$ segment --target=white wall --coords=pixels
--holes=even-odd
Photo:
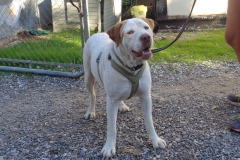
[[[221,14],[226,14],[227,10],[227,1],[229,0],[197,0],[196,3],[195,7],[192,14],[193,16],[202,15]],[[184,16],[189,14],[191,8],[194,0],[167,0],[167,4],[168,16],[180,15]]]
[[[52,1],[52,5],[53,23],[53,30],[55,31],[59,31],[65,28],[77,28],[81,27],[79,25],[80,20],[79,17],[77,10],[72,4],[68,2],[67,5],[68,21],[73,24],[66,24],[65,19],[65,15],[64,0],[50,0]],[[88,4],[89,20],[89,25],[90,29],[94,29],[99,25],[98,18],[98,2],[95,0],[88,0]],[[73,3],[77,6],[80,5],[76,2]]]
[[[89,3],[88,4],[89,20],[89,22],[90,28],[95,29],[98,25],[102,25],[101,24],[97,24],[99,23],[98,18],[99,18],[98,15],[98,6],[99,8],[98,3],[96,0],[88,0]],[[101,19],[101,16],[100,17]]]
[[[112,26],[118,22],[122,21],[121,20],[122,3],[122,0],[105,0],[104,3],[104,19],[103,17],[104,25],[104,31],[106,31]]]

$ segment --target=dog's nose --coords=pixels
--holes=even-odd
[[[150,35],[146,34],[144,34],[140,36],[140,40],[143,42],[148,43],[150,40]]]

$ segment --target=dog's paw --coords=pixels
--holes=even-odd
[[[165,149],[167,145],[165,141],[162,139],[158,137],[154,138],[156,139],[151,140],[152,142],[153,148],[160,148]]]
[[[119,111],[123,112],[127,112],[130,111],[129,107],[127,106],[122,102],[120,106],[119,107]]]
[[[108,158],[113,156],[113,154],[114,156],[116,152],[115,148],[115,145],[113,144],[108,144],[106,143],[101,151],[101,155],[102,154],[104,158]]]
[[[95,118],[95,112],[91,112],[87,111],[88,112],[84,115],[85,119],[91,119]]]

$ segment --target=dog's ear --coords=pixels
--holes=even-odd
[[[121,21],[123,22],[119,22],[113,26],[106,32],[112,40],[116,43],[117,46],[117,48],[122,40],[122,34],[121,36],[122,32],[122,28],[126,22],[127,21]]]
[[[140,18],[143,20],[148,24],[152,31],[153,31],[155,26],[155,22],[151,19],[147,18]]]

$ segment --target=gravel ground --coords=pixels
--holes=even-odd
[[[233,120],[237,119],[240,115],[240,108],[229,105],[226,101],[227,94],[240,92],[240,66],[237,62],[229,63],[218,63],[206,62],[202,64],[188,65],[182,63],[155,65],[151,67],[152,77],[152,85],[153,117],[157,134],[166,141],[168,145],[166,149],[153,149],[149,142],[145,128],[143,119],[137,98],[130,99],[125,103],[131,108],[130,112],[118,114],[117,127],[118,132],[116,148],[117,153],[112,159],[200,159],[204,160],[208,159],[235,160],[240,160],[240,134],[228,131],[227,126]],[[100,86],[96,85],[97,99],[97,105],[96,109],[97,117],[93,120],[86,120],[83,118],[89,102],[88,98],[88,94],[84,86],[83,79],[73,79],[43,76],[6,73],[0,73],[0,156],[0,160],[4,159],[40,159],[44,160],[53,159],[102,159],[100,152],[105,142],[106,136],[106,131],[105,92]]]

